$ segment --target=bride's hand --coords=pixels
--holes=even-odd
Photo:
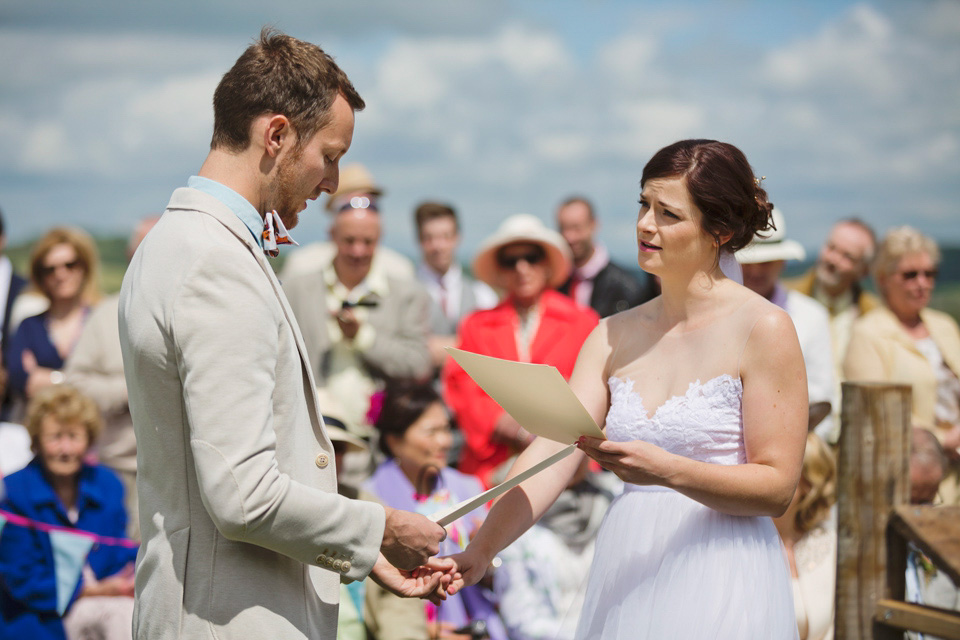
[[[491,559],[469,545],[466,550],[456,555],[450,556],[456,563],[461,577],[458,587],[463,586],[472,586],[481,580],[485,574],[490,564]]]
[[[668,465],[665,460],[670,454],[659,447],[643,441],[618,442],[583,436],[578,441],[578,447],[588,456],[597,462],[603,468],[614,473],[625,482],[640,485],[662,485],[666,483]]]

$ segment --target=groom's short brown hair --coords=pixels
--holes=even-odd
[[[331,106],[340,93],[354,110],[362,110],[366,105],[346,75],[328,54],[316,45],[293,38],[270,27],[264,27],[257,42],[248,47],[221,80],[214,93],[214,130],[210,148],[221,148],[231,151],[241,151],[249,147],[250,126],[257,117],[270,113],[282,114],[289,119],[298,137],[298,144],[302,144],[327,123]]]

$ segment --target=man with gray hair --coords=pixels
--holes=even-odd
[[[863,289],[861,282],[867,276],[877,249],[876,237],[872,228],[860,218],[851,217],[840,220],[834,225],[821,249],[815,266],[802,276],[785,282],[788,287],[812,298],[824,305],[830,317],[830,329],[835,379],[842,380],[842,363],[850,338],[853,321],[879,305],[877,297]]]

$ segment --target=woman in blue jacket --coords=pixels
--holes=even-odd
[[[28,407],[27,426],[36,456],[27,467],[5,478],[7,494],[0,508],[21,517],[67,530],[72,528],[106,537],[124,538],[126,526],[122,484],[113,473],[102,466],[87,464],[84,459],[92,442],[101,429],[101,419],[93,402],[68,385],[53,385],[38,392]],[[66,610],[69,633],[58,611],[58,591],[53,548],[50,533],[10,522],[0,533],[0,638],[65,639],[95,617],[97,625],[106,625],[102,637],[111,638],[116,629],[130,634],[132,609],[134,549],[110,544],[95,544],[86,559],[86,565],[77,584],[69,587],[72,591]]]

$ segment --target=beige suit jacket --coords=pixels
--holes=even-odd
[[[140,246],[124,278],[120,302],[120,336],[131,411],[138,442],[138,484],[143,542],[137,564],[134,633],[135,638],[272,638],[335,638],[340,578],[361,579],[373,568],[383,535],[385,513],[380,505],[346,499],[337,494],[333,449],[321,419],[313,382],[299,330],[273,271],[249,231],[228,207],[201,191],[185,188],[176,190],[162,218]]]
[[[358,352],[369,376],[378,379],[426,379],[430,374],[432,366],[428,347],[430,300],[429,295],[418,281],[385,273],[382,279],[387,289],[386,295],[379,297],[377,306],[369,309],[367,324],[373,329],[374,339],[370,345]],[[319,386],[325,386],[327,376],[326,363],[329,352],[333,345],[328,327],[329,317],[324,269],[333,269],[329,262],[325,267],[299,273],[284,280],[283,287],[302,331],[312,372]]]

